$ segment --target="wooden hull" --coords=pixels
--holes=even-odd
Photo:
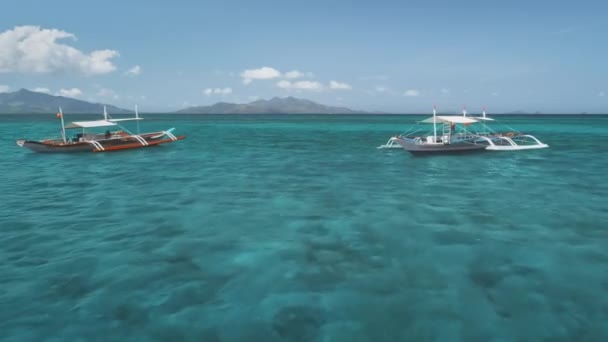
[[[127,137],[114,139],[102,140],[98,141],[94,144],[87,142],[70,142],[66,143],[54,141],[32,141],[24,140],[16,141],[18,145],[38,153],[67,153],[90,152],[107,152],[148,147],[172,142],[185,139],[185,136],[176,136],[175,139],[167,138],[166,136],[155,138],[159,133],[150,133],[148,134],[140,135],[146,143],[145,145],[138,140],[132,137]]]
[[[185,136],[176,136],[176,140],[168,139],[160,139],[150,140],[146,139],[148,145],[143,145],[138,142],[130,142],[126,144],[119,144],[111,146],[105,147],[104,145],[104,150],[95,150],[92,152],[108,152],[124,150],[141,148],[155,146],[162,144],[169,143],[176,141],[185,139]]]
[[[94,147],[88,143],[77,143],[61,145],[57,144],[52,144],[35,141],[25,141],[21,142],[18,142],[19,145],[30,150],[34,152],[41,153],[65,153],[88,152],[93,152]]]

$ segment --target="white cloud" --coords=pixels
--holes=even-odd
[[[224,87],[226,88],[208,88],[203,91],[204,94],[208,96],[216,94],[223,95],[227,95],[232,93],[232,88],[228,87]]]
[[[497,96],[500,94],[497,92],[492,92],[491,95],[493,96]]]
[[[9,86],[0,84],[0,93],[4,93],[9,91],[10,89],[10,87]]]
[[[277,85],[279,88],[288,89],[292,87],[292,83],[290,81],[282,80],[277,83]]]
[[[135,65],[127,71],[124,73],[127,75],[136,76],[141,74],[143,70],[142,69],[139,65]]]
[[[415,89],[409,89],[404,92],[404,95],[410,97],[416,97],[420,95],[420,91]]]
[[[97,96],[104,97],[108,98],[119,99],[119,95],[114,92],[114,91],[110,89],[102,88],[96,94]]]
[[[33,89],[34,92],[45,93],[51,93],[50,89],[45,87],[38,87]]]
[[[310,72],[305,73],[297,70],[294,70],[287,72],[284,74],[285,78],[290,79],[300,78],[307,77],[313,77],[313,74]]]
[[[388,90],[387,87],[383,86],[375,86],[375,91],[378,92],[384,92]]]
[[[343,90],[348,90],[352,89],[352,86],[348,84],[344,83],[342,83],[332,80],[329,85],[330,89]]]
[[[77,97],[82,95],[82,91],[80,89],[76,88],[73,88],[69,89],[60,89],[58,93],[58,95],[68,97]]]
[[[304,90],[321,91],[326,89],[343,90],[348,90],[353,88],[348,84],[334,81],[330,81],[329,85],[326,87],[319,82],[315,81],[298,81],[294,82],[286,80],[282,80],[276,83],[279,88],[291,90]]]
[[[448,94],[450,93],[449,89],[445,88],[443,88],[439,91],[443,94]]]
[[[315,81],[304,81],[292,82],[284,80],[277,82],[277,87],[284,89],[310,90],[318,91],[323,90],[324,86],[320,83]]]
[[[257,69],[250,69],[243,71],[240,75],[245,85],[249,84],[255,80],[264,80],[282,78],[276,85],[280,88],[285,89],[310,90],[317,90],[317,91],[326,89],[345,90],[353,89],[351,85],[331,80],[327,86],[315,81],[291,81],[299,78],[308,77],[313,77],[313,74],[309,72],[302,72],[298,70],[293,70],[283,73],[274,68],[265,66]]]
[[[600,91],[598,94],[598,96],[603,97],[606,95],[604,91]]]
[[[252,96],[248,96],[248,99],[251,101],[255,101],[259,99],[259,96],[255,96],[256,95]]]
[[[304,76],[304,73],[301,72],[296,70],[294,70],[285,73],[285,77],[289,79],[299,78]]]
[[[111,59],[120,55],[116,50],[96,50],[87,54],[69,45],[59,43],[58,40],[65,39],[76,39],[75,35],[58,29],[42,29],[38,26],[17,26],[12,29],[0,33],[0,73],[47,73],[59,71],[75,71],[90,75],[110,73],[116,69]]]
[[[256,79],[271,79],[280,77],[281,73],[277,70],[273,68],[269,67],[264,67],[257,69],[252,69],[246,70],[241,73],[241,77],[243,78],[243,83],[246,85],[250,83]]]

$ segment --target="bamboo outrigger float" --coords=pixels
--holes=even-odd
[[[504,132],[496,131],[491,128],[488,123],[496,120],[486,116],[486,110],[484,105],[481,117],[474,117],[480,124],[481,128],[477,129],[475,133],[478,137],[478,139],[486,142],[487,144],[486,150],[495,151],[512,151],[549,148],[549,146],[532,135],[516,131],[508,126],[508,131]]]
[[[27,148],[35,152],[44,153],[100,152],[105,152],[148,147],[177,141],[185,139],[185,136],[175,136],[172,132],[174,128],[164,131],[153,132],[140,134],[131,132],[118,124],[118,122],[134,120],[138,122],[138,132],[139,130],[139,120],[144,120],[139,116],[136,105],[135,112],[135,117],[131,118],[112,119],[108,114],[104,105],[104,120],[82,121],[74,121],[67,125],[64,124],[63,113],[60,107],[57,117],[61,120],[61,138],[56,138],[37,141],[21,139],[16,141],[18,146]],[[69,139],[65,131],[71,129],[81,129],[81,132]],[[98,133],[86,131],[95,128],[106,128],[105,133]],[[117,129],[112,132],[111,129]]]

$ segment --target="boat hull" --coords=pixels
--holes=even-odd
[[[61,142],[53,141],[40,141],[18,140],[17,144],[34,152],[39,153],[68,153],[91,152],[108,152],[149,147],[181,140],[185,139],[185,136],[177,136],[173,139],[160,136],[154,133],[144,135],[140,135],[146,144],[145,145],[135,138],[129,137],[96,141],[96,145],[89,142],[69,142],[65,144]]]
[[[155,139],[151,140],[146,138],[147,145],[143,145],[138,142],[130,142],[126,144],[120,144],[109,146],[104,146],[104,150],[95,150],[92,152],[110,152],[131,149],[135,149],[139,148],[150,147],[185,139],[185,136],[175,136],[176,140],[170,139]]]
[[[18,145],[22,147],[26,148],[34,152],[41,153],[66,153],[89,152],[93,152],[94,148],[91,144],[85,143],[79,143],[67,144],[63,145],[46,143],[35,141],[17,141]]]
[[[396,141],[402,148],[411,153],[416,155],[435,154],[448,154],[463,153],[484,151],[486,149],[487,145],[464,142],[448,144],[418,144],[402,139],[396,139]]]

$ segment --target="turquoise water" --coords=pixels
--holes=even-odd
[[[501,119],[515,128],[534,134],[552,147],[544,150],[486,153],[455,156],[415,157],[401,150],[376,150],[377,146],[418,118],[403,116],[148,116],[141,126],[151,130],[176,127],[175,134],[187,134],[186,140],[154,148],[102,154],[39,155],[15,146],[15,138],[44,138],[59,132],[54,116],[0,116],[0,197],[0,339],[10,341],[143,341],[476,341],[550,340],[603,341],[608,340],[608,182],[608,116],[512,117]]]

